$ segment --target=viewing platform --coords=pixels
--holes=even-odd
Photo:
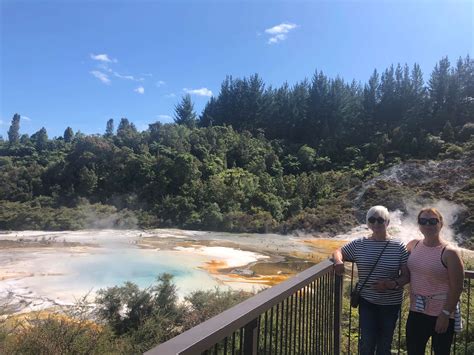
[[[265,354],[358,354],[359,327],[358,322],[358,310],[349,307],[349,294],[354,282],[354,263],[350,275],[342,277],[335,274],[333,264],[329,259],[309,268],[293,277],[250,298],[241,303],[165,342],[147,352],[146,355],[151,355],[242,354],[246,355]],[[472,354],[474,349],[473,314],[472,305],[474,298],[471,291],[474,277],[474,271],[465,271],[464,291],[461,297],[461,305],[464,328],[462,332],[455,335],[451,354]],[[406,354],[404,327],[408,310],[407,289],[405,292],[404,301],[392,344],[392,352],[399,354]]]

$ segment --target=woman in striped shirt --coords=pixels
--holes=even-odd
[[[401,304],[403,289],[399,286],[408,283],[408,271],[406,265],[408,254],[405,245],[400,241],[391,239],[386,232],[389,224],[389,212],[384,206],[374,206],[367,213],[366,219],[368,227],[372,230],[371,236],[354,240],[334,252],[333,257],[336,273],[340,275],[344,274],[344,266],[343,261],[355,262],[357,266],[359,279],[359,285],[364,285],[360,291],[359,315],[361,334],[359,344],[360,354],[365,355],[381,355],[390,354],[393,335]]]
[[[407,348],[409,355],[424,355],[428,339],[432,337],[433,349],[436,355],[446,355],[450,353],[456,323],[460,326],[460,316],[458,303],[463,287],[464,270],[462,261],[457,251],[439,236],[443,223],[443,217],[437,209],[433,208],[421,209],[418,215],[418,222],[421,233],[425,236],[423,240],[413,240],[406,245],[410,253],[407,264],[410,274],[410,311],[406,326]]]

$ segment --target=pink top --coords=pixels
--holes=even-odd
[[[432,316],[438,316],[441,312],[445,305],[449,286],[448,268],[443,265],[441,258],[445,245],[441,245],[434,247],[424,246],[422,239],[413,248],[408,259],[407,266],[410,272],[410,310],[420,312]],[[425,301],[424,312],[417,308],[417,296],[423,296]]]

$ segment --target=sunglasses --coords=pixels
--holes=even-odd
[[[386,220],[381,217],[370,217],[369,216],[368,221],[371,224],[375,224],[375,222],[378,222],[378,224],[384,224]]]
[[[419,218],[418,221],[419,224],[422,225],[428,225],[428,224],[433,226],[438,224],[439,222],[440,221],[436,218]]]

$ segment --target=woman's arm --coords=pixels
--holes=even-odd
[[[448,269],[449,285],[449,290],[447,300],[444,309],[451,313],[455,311],[456,305],[458,302],[461,294],[463,290],[464,272],[464,267],[461,258],[456,250],[450,248],[445,250],[446,261],[445,261]]]
[[[402,264],[400,268],[401,273],[399,277],[395,279],[387,279],[379,280],[375,282],[373,287],[379,291],[394,290],[398,289],[402,287],[410,282],[410,275],[409,270],[406,264]]]
[[[333,254],[333,261],[336,274],[340,276],[344,274],[344,266],[343,261],[354,261],[356,257],[357,252],[359,243],[361,243],[361,239],[355,239],[342,247],[335,250]]]
[[[410,282],[410,275],[409,270],[406,263],[407,261],[407,251],[410,247],[410,251],[417,240],[413,240],[408,243],[405,250],[405,247],[401,248],[401,252],[402,256],[401,257],[400,274],[398,278],[386,279],[379,280],[374,283],[373,287],[380,292],[388,290],[396,290],[401,288]]]
[[[334,268],[337,275],[343,275],[344,273],[344,259],[340,247],[333,252],[333,258]]]
[[[414,239],[409,242],[408,243],[406,246],[408,253],[411,253],[412,250],[417,243],[420,242],[420,239]]]
[[[406,263],[404,264],[402,264],[400,268],[401,272],[400,276],[396,279],[394,281],[399,285],[397,286],[402,287],[410,282],[410,273]]]
[[[390,280],[386,281],[386,288],[389,289],[395,289],[401,287],[402,287],[410,282],[410,273],[406,263],[403,263],[400,267],[400,276],[394,280]],[[416,240],[412,240],[405,246],[409,254],[413,248],[419,240],[415,239]]]
[[[463,289],[464,273],[464,267],[461,258],[456,250],[447,247],[443,256],[448,269],[449,285],[449,289],[446,302],[442,312],[438,317],[435,328],[436,333],[444,333],[448,328],[450,315],[455,311],[458,302]]]

